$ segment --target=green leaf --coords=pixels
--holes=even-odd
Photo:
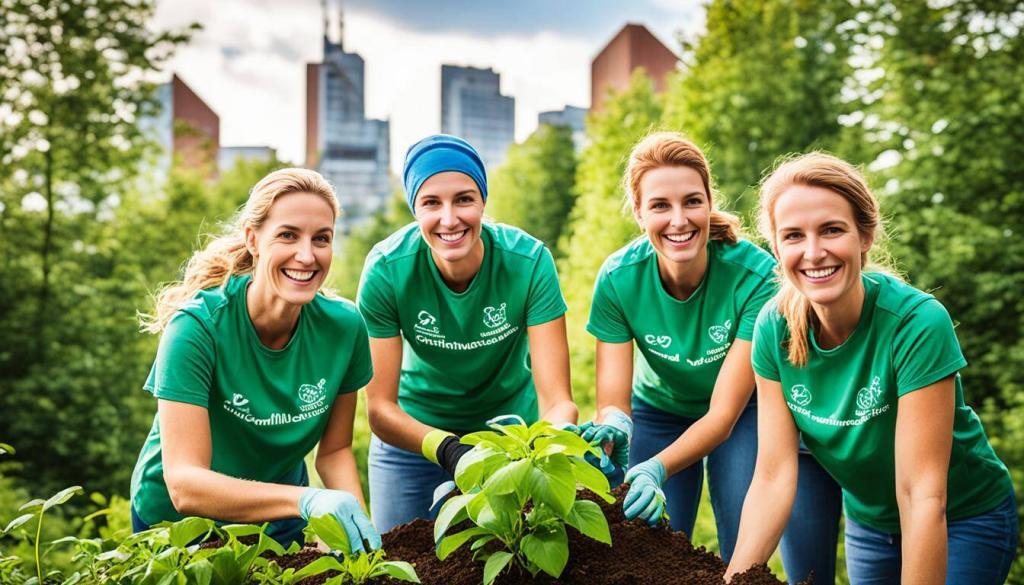
[[[302,579],[321,574],[331,570],[344,571],[344,566],[337,558],[331,555],[325,555],[297,570],[293,575],[294,582],[298,582]]]
[[[509,437],[516,439],[524,445],[528,444],[530,439],[530,433],[528,427],[518,424],[503,425],[494,423],[489,425],[494,430]]]
[[[471,546],[470,550],[474,551],[478,550],[490,542],[497,538],[495,535],[491,534],[489,535],[475,540]]]
[[[45,500],[37,498],[23,504],[19,507],[18,511],[24,511],[32,509],[37,511],[45,504]]]
[[[250,524],[232,524],[222,526],[221,529],[229,535],[237,539],[241,537],[259,534],[264,531],[262,526]]]
[[[452,535],[444,537],[439,543],[437,547],[437,553],[438,559],[443,561],[452,553],[471,539],[478,536],[489,534],[489,531],[484,528],[478,527],[474,527]]]
[[[9,533],[28,522],[30,520],[36,517],[36,513],[29,513],[18,517],[14,519],[4,528],[3,533],[5,534]]]
[[[350,543],[347,535],[336,519],[331,515],[324,515],[319,517],[309,519],[308,524],[308,528],[331,549],[347,553],[350,551]]]
[[[170,526],[169,535],[169,541],[172,546],[182,548],[189,546],[191,543],[201,536],[212,530],[214,523],[210,520],[204,518],[194,517],[189,517],[176,522]]]
[[[455,472],[455,481],[461,491],[465,494],[482,483],[483,478],[490,476],[493,472],[506,464],[510,459],[506,454],[487,445],[482,444],[475,447],[460,459]]]
[[[568,542],[566,533],[563,525],[558,525],[550,530],[542,530],[526,535],[520,545],[520,549],[528,560],[535,564],[548,574],[556,578],[560,575],[568,560]]]
[[[185,575],[187,576],[189,585],[210,585],[213,580],[214,572],[214,566],[210,561],[203,559],[189,564],[185,570]]]
[[[465,511],[466,505],[475,498],[478,497],[478,494],[462,494],[448,499],[442,506],[438,514],[434,527],[434,539],[437,543],[452,524],[456,524],[466,518]]]
[[[548,505],[560,516],[564,518],[569,512],[575,499],[576,489],[576,482],[569,459],[561,455],[555,455],[543,460],[535,461],[521,489],[531,496],[535,503],[542,502]]]
[[[58,505],[65,503],[73,496],[84,492],[83,488],[79,486],[72,486],[62,490],[56,494],[47,499],[43,506],[44,511],[48,510]]]
[[[483,492],[489,496],[494,495],[502,495],[512,493],[522,488],[524,482],[532,467],[532,461],[529,459],[522,459],[506,465],[497,471],[483,484]]]
[[[416,583],[421,583],[414,568],[410,563],[402,561],[387,561],[378,565],[383,574],[395,579]]]
[[[570,513],[566,519],[567,523],[575,528],[581,533],[600,542],[611,545],[611,537],[607,521],[599,505],[589,500],[579,500],[574,503]]]
[[[498,551],[491,555],[487,560],[484,568],[483,585],[490,585],[513,558],[511,553],[503,551]]]
[[[609,493],[610,487],[607,477],[597,468],[584,460],[575,458],[569,460],[572,467],[573,474],[577,483],[600,497],[610,504],[615,502],[614,497]]]
[[[10,445],[5,443],[0,443],[0,455],[7,454],[14,455],[16,452],[14,448]]]

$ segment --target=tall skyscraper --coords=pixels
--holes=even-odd
[[[655,37],[645,26],[637,24],[626,24],[592,61],[591,90],[591,111],[600,111],[607,97],[609,91],[620,91],[628,87],[629,81],[634,70],[642,66],[655,84],[656,92],[664,91],[667,75],[677,67],[678,57]]]
[[[500,75],[490,69],[442,65],[441,114],[441,132],[458,136],[468,141],[478,150],[488,170],[504,161],[508,147],[514,142],[515,104],[514,97],[500,95]]]
[[[327,20],[326,3],[324,3],[324,62],[307,64],[306,89],[306,166],[317,170],[334,185],[343,213],[339,221],[339,231],[346,232],[385,205],[391,189],[389,172],[390,156],[390,131],[388,120],[366,119],[364,104],[364,61],[358,54],[345,52],[343,48],[343,14],[339,13],[339,23],[336,42],[330,38]]]
[[[572,136],[576,152],[581,151],[586,143],[586,118],[588,110],[585,108],[567,105],[561,110],[542,112],[538,115],[538,124],[541,125],[545,124],[553,126],[564,126],[572,129]]]

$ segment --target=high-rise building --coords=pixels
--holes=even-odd
[[[306,166],[317,170],[334,185],[343,213],[339,221],[339,231],[346,232],[384,206],[391,190],[389,170],[390,158],[390,132],[388,120],[366,119],[364,104],[364,61],[358,54],[345,52],[343,48],[343,15],[339,14],[339,28],[336,42],[329,37],[326,10],[324,14],[323,63],[307,63],[306,88]]]
[[[209,176],[216,175],[219,146],[219,116],[176,74],[172,74],[171,80],[157,87],[155,97],[161,106],[158,116],[140,118],[139,126],[163,148],[157,160],[155,170],[158,180],[166,179],[173,162],[186,168],[195,169]]]
[[[563,126],[571,129],[574,145],[577,152],[581,151],[586,143],[586,118],[588,110],[585,108],[567,105],[561,110],[542,112],[538,115],[538,124],[541,125],[545,124],[553,126]]]
[[[273,161],[276,157],[276,150],[269,146],[233,146],[229,147],[221,147],[218,156],[218,166],[220,171],[223,172],[230,170],[240,161],[247,161],[268,162]]]
[[[500,95],[500,75],[491,69],[442,65],[441,102],[441,132],[458,136],[466,140],[476,148],[488,169],[504,161],[508,147],[514,142],[515,106],[515,97]]]
[[[632,74],[635,69],[642,67],[654,82],[656,91],[660,92],[666,90],[666,79],[668,74],[676,69],[678,57],[655,37],[645,26],[637,24],[626,24],[592,61],[591,74],[591,110],[600,111],[610,91],[621,91],[627,88]]]

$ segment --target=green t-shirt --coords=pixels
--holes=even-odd
[[[825,351],[818,347],[810,331],[808,366],[798,369],[788,362],[785,342],[790,333],[774,302],[767,304],[759,316],[755,332],[753,365],[757,375],[780,382],[790,411],[808,449],[844,489],[845,512],[856,521],[890,534],[901,531],[896,497],[895,432],[899,397],[955,374],[955,406],[952,449],[948,476],[947,519],[956,520],[990,511],[1009,495],[1012,485],[1006,468],[995,454],[974,411],[965,404],[959,370],[966,366],[950,317],[940,301],[886,274],[864,273],[865,298],[860,320],[854,332],[839,346]]]
[[[587,330],[599,340],[610,343],[621,343],[634,340],[639,348],[634,367],[633,392],[641,400],[663,411],[685,417],[697,418],[706,414],[721,365],[735,338],[751,341],[756,317],[764,304],[774,295],[774,259],[766,252],[744,239],[732,244],[714,240],[707,243],[708,262],[704,278],[698,288],[683,302],[665,291],[658,270],[657,255],[648,238],[644,235],[617,251],[604,262],[597,278]]]
[[[481,235],[485,252],[480,270],[464,293],[453,292],[444,282],[416,223],[411,223],[376,245],[367,257],[358,294],[358,304],[372,338],[388,338],[402,334],[404,341],[398,400],[404,411],[427,425],[453,431],[474,431],[484,428],[487,419],[502,414],[520,414],[528,423],[538,419],[538,405],[529,362],[527,327],[550,322],[566,312],[552,256],[543,243],[515,227],[484,222]]]
[[[171,319],[161,337],[158,353],[143,389],[161,399],[198,405],[208,409],[212,444],[211,470],[234,477],[272,483],[292,483],[302,460],[320,440],[337,395],[358,390],[373,377],[366,328],[353,302],[318,295],[302,308],[297,326],[287,346],[277,351],[263,346],[248,315],[245,293],[251,276],[236,276],[222,286],[201,291]],[[148,524],[181,518],[172,504],[164,482],[159,419],[157,415],[136,464],[131,485],[132,502],[141,519]]]

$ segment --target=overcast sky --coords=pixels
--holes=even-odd
[[[672,50],[678,52],[677,34],[694,35],[703,28],[703,9],[698,0],[524,0],[513,3],[481,0],[345,0],[344,43],[346,51],[359,53],[366,62],[366,115],[391,120],[392,168],[399,168],[407,145],[440,129],[440,67],[442,63],[493,68],[501,75],[502,93],[516,97],[516,140],[524,140],[537,126],[537,113],[570,105],[590,107],[590,61],[626,22],[642,23]],[[174,71],[220,116],[220,145],[268,145],[277,149],[280,158],[300,164],[304,160],[305,90],[305,63],[322,61],[322,0],[158,0],[154,27],[171,28],[199,21],[205,28],[178,51],[167,72]],[[328,0],[332,30],[336,30],[338,0]]]

